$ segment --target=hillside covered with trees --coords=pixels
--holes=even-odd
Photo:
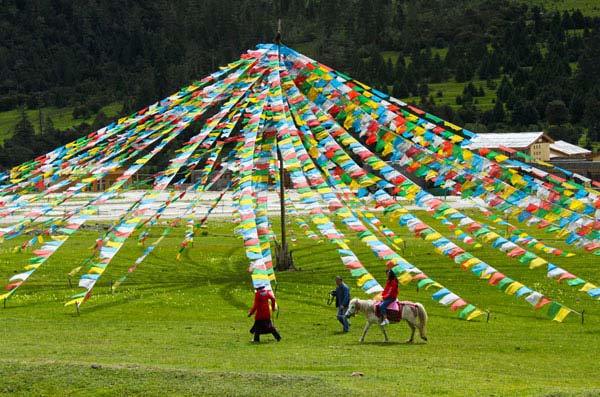
[[[72,1],[68,0],[7,0],[0,2],[0,117],[21,108],[19,119],[9,131],[0,131],[5,138],[0,153],[0,168],[13,166],[110,122],[102,108],[118,102],[121,114],[129,114],[208,74],[261,42],[272,42],[280,14],[283,21],[283,41],[289,46],[392,95],[412,102],[431,113],[479,132],[546,130],[552,137],[592,147],[600,140],[600,19],[591,12],[575,8],[558,11],[520,1],[439,0],[291,0],[287,1],[245,0],[145,0]],[[69,109],[74,123],[67,128],[58,128],[44,110],[51,107]],[[37,110],[37,118],[27,117],[25,110]]]

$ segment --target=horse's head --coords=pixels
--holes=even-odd
[[[347,310],[345,314],[345,317],[348,318],[353,316],[356,314],[356,310],[357,298],[353,298],[350,302]]]

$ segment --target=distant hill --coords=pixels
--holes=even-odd
[[[282,15],[284,43],[320,61],[439,116],[477,131],[546,130],[552,137],[591,146],[600,141],[600,8],[595,1],[577,0],[536,1],[415,0],[299,0],[281,1],[251,0],[123,1],[8,0],[0,2],[0,138],[5,138],[4,149],[0,151],[0,167],[7,167],[19,160],[13,155],[31,125],[46,136],[32,154],[47,151],[74,134],[88,132],[95,124],[145,106],[216,69],[258,43],[273,41],[278,16]]]

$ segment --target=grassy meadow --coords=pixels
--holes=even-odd
[[[58,108],[56,107],[47,107],[40,110],[37,109],[26,110],[25,112],[29,120],[35,128],[36,133],[39,133],[39,128],[40,111],[41,111],[42,120],[48,117],[51,118],[56,129],[64,130],[80,124],[86,122],[91,124],[94,120],[95,116],[91,116],[85,119],[81,118],[77,119],[73,118],[73,107]],[[4,140],[12,135],[15,127],[21,118],[21,114],[19,109],[16,109],[8,111],[0,112],[0,143],[4,142]],[[122,108],[122,104],[118,102],[114,102],[105,106],[100,109],[107,117],[111,118],[116,116]]]
[[[579,311],[585,310],[585,324],[579,316],[571,315],[562,323],[552,322],[522,299],[509,296],[434,252],[429,244],[407,235],[405,257],[433,278],[478,307],[491,311],[489,323],[483,316],[470,322],[457,319],[457,314],[431,300],[431,291],[417,291],[414,283],[401,287],[401,298],[423,302],[429,313],[428,343],[404,344],[410,333],[405,323],[388,327],[391,343],[383,343],[383,334],[373,327],[362,345],[357,342],[365,322],[361,317],[353,318],[349,334],[343,334],[335,316],[335,308],[326,304],[336,274],[347,275],[332,244],[309,241],[297,230],[293,254],[298,271],[277,273],[277,296],[281,311],[275,322],[283,338],[278,344],[270,335],[263,335],[260,344],[250,344],[252,319],[245,317],[254,297],[241,241],[234,237],[230,221],[213,219],[180,261],[174,259],[185,229],[176,228],[114,294],[109,293],[110,281],[121,277],[143,251],[133,237],[115,258],[77,317],[74,307],[63,307],[63,303],[80,289],[69,287],[67,273],[84,259],[99,231],[84,231],[74,236],[34,274],[0,312],[2,336],[0,343],[0,395],[73,395],[125,395],[338,396],[406,395],[411,396],[597,396],[600,392],[596,361],[600,350],[600,303],[570,287],[546,278],[544,269],[533,270],[486,247],[472,251],[509,276]],[[19,238],[0,245],[0,276],[5,282],[11,275],[21,272],[32,252],[10,253],[12,247],[25,240]],[[553,262],[590,281],[598,281],[598,256],[578,255],[573,258],[558,258]],[[380,282],[384,282],[384,263],[376,259],[357,239],[349,242],[366,266]],[[423,212],[418,215],[447,235],[448,230]],[[345,277],[354,296],[365,297],[350,277]],[[148,244],[159,236],[161,228],[153,229]],[[565,247],[557,241],[547,240],[550,245]],[[547,235],[538,231],[534,235],[542,238]]]
[[[528,0],[525,2],[531,6],[535,5],[542,6],[548,10],[567,11],[572,11],[579,8],[585,16],[596,16],[600,15],[600,4],[595,0]]]

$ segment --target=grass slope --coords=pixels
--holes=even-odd
[[[549,10],[568,11],[572,11],[579,8],[585,16],[600,16],[600,4],[595,0],[526,0],[525,4],[542,6]]]
[[[428,85],[430,93],[434,98],[437,105],[443,105],[447,104],[455,110],[463,106],[456,103],[456,98],[462,95],[465,86],[468,85],[468,82],[460,83],[452,81],[440,83],[432,83]],[[488,110],[494,107],[497,89],[491,89],[487,87],[486,81],[476,79],[472,81],[476,89],[483,87],[486,96],[481,97],[474,97],[474,103],[475,105],[482,110]],[[407,103],[417,105],[421,102],[419,97],[409,97],[401,99]],[[501,80],[495,78],[496,86],[498,86]],[[438,96],[438,92],[442,92],[442,96]]]
[[[73,107],[59,108],[53,107],[41,108],[42,118],[50,117],[55,127],[60,130],[64,130],[84,122],[93,123],[94,117],[86,119],[73,119]],[[0,112],[0,143],[13,134],[15,126],[21,117],[19,108],[9,111]],[[103,107],[101,110],[107,117],[112,118],[118,114],[122,106],[120,102],[114,102]],[[37,133],[39,130],[39,109],[26,110],[27,117],[31,121]]]
[[[331,244],[316,244],[299,235],[293,258],[301,271],[279,273],[277,296],[282,311],[275,321],[284,339],[278,344],[268,334],[259,345],[249,343],[251,320],[245,316],[254,298],[241,242],[232,236],[230,222],[212,220],[205,236],[199,236],[180,262],[173,260],[185,230],[176,228],[116,293],[109,294],[110,280],[120,278],[144,249],[129,241],[97,284],[92,299],[82,307],[82,316],[75,316],[74,308],[61,306],[78,289],[69,287],[66,274],[85,257],[98,232],[87,231],[73,237],[21,289],[0,313],[2,336],[0,340],[0,395],[111,395],[221,395],[252,396],[323,395],[366,396],[394,394],[417,396],[445,395],[544,396],[593,396],[600,392],[597,370],[600,328],[600,304],[566,286],[547,279],[543,269],[529,271],[524,265],[484,248],[476,253],[509,276],[579,310],[586,309],[586,324],[571,314],[563,324],[551,322],[542,313],[534,312],[525,301],[508,296],[433,252],[430,245],[408,235],[405,257],[435,279],[474,304],[491,311],[491,319],[466,322],[432,300],[428,291],[417,292],[413,284],[401,287],[401,298],[424,302],[429,313],[429,343],[404,344],[409,332],[405,324],[389,326],[391,343],[385,345],[379,329],[372,329],[363,345],[357,343],[364,321],[354,317],[350,333],[341,335],[334,308],[326,305],[327,293],[334,287],[333,276],[346,273]],[[16,240],[0,246],[0,275],[3,280],[20,271],[32,253],[11,254],[9,249],[23,240]],[[597,259],[580,255],[571,259],[558,258],[555,262],[582,277],[598,282]],[[385,266],[356,240],[350,244],[368,269],[382,282]],[[425,214],[419,215],[443,232],[448,231]],[[350,279],[349,284],[354,295],[365,297]],[[363,377],[351,377],[353,371],[364,373]],[[153,230],[150,243],[162,230]]]

